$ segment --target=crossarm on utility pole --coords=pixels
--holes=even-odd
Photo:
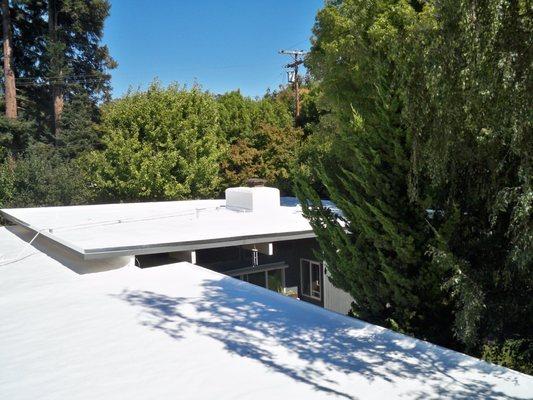
[[[285,68],[292,69],[293,71],[293,78],[292,82],[295,95],[295,125],[298,125],[300,116],[300,102],[299,73],[299,65],[303,64],[304,61],[303,58],[307,52],[300,50],[280,50],[279,53],[280,54],[292,56],[294,61],[286,65]]]

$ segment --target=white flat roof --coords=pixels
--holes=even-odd
[[[32,399],[221,399],[441,399],[524,399],[533,397],[533,377],[503,368],[369,324],[325,310],[187,263],[180,263],[142,270],[129,266],[111,271],[80,275],[65,266],[52,251],[47,255],[20,239],[20,228],[0,229],[0,282],[0,392],[3,398],[13,400]],[[33,243],[42,248],[46,239],[39,238]]]
[[[85,259],[97,258],[121,255],[145,254],[249,244],[264,241],[275,241],[315,237],[312,228],[302,214],[300,208],[294,201],[271,212],[245,212],[225,209],[225,200],[192,200],[188,201],[113,204],[80,206],[2,209],[2,214],[11,221],[29,228],[60,243],[78,253]]]

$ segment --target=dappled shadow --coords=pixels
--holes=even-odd
[[[390,331],[364,323],[355,319],[344,318],[309,304],[283,297],[275,293],[229,278],[204,281],[202,294],[199,298],[172,297],[146,291],[127,290],[116,297],[140,308],[140,323],[152,329],[159,330],[178,340],[182,339],[185,329],[194,329],[196,333],[210,337],[222,343],[228,352],[261,362],[270,369],[310,386],[318,391],[352,400],[357,389],[335,381],[339,375],[353,374],[364,377],[369,381],[383,380],[397,384],[404,379],[415,379],[420,382],[415,391],[409,392],[405,397],[419,399],[439,398],[454,399],[510,399],[505,394],[496,390],[493,385],[480,377],[477,381],[471,377],[458,380],[457,376],[475,371],[500,379],[509,379],[506,370],[481,362],[473,362],[459,353],[437,347],[421,341],[414,341]],[[283,354],[290,355],[290,362]]]

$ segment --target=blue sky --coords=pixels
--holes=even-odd
[[[112,73],[113,97],[119,97],[130,87],[144,87],[156,77],[164,84],[175,82],[186,84],[197,82],[205,89],[216,93],[220,93],[239,88],[244,95],[261,96],[267,88],[276,89],[279,84],[286,83],[286,75],[282,66],[288,62],[290,58],[277,54],[278,50],[284,48],[308,49],[310,36],[316,13],[323,5],[323,0],[156,0],[150,2],[138,0],[111,0],[111,15],[106,22],[104,42],[119,65]]]

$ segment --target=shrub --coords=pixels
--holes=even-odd
[[[533,339],[509,339],[501,343],[491,343],[483,345],[483,351],[482,358],[487,361],[528,374],[533,375]]]

